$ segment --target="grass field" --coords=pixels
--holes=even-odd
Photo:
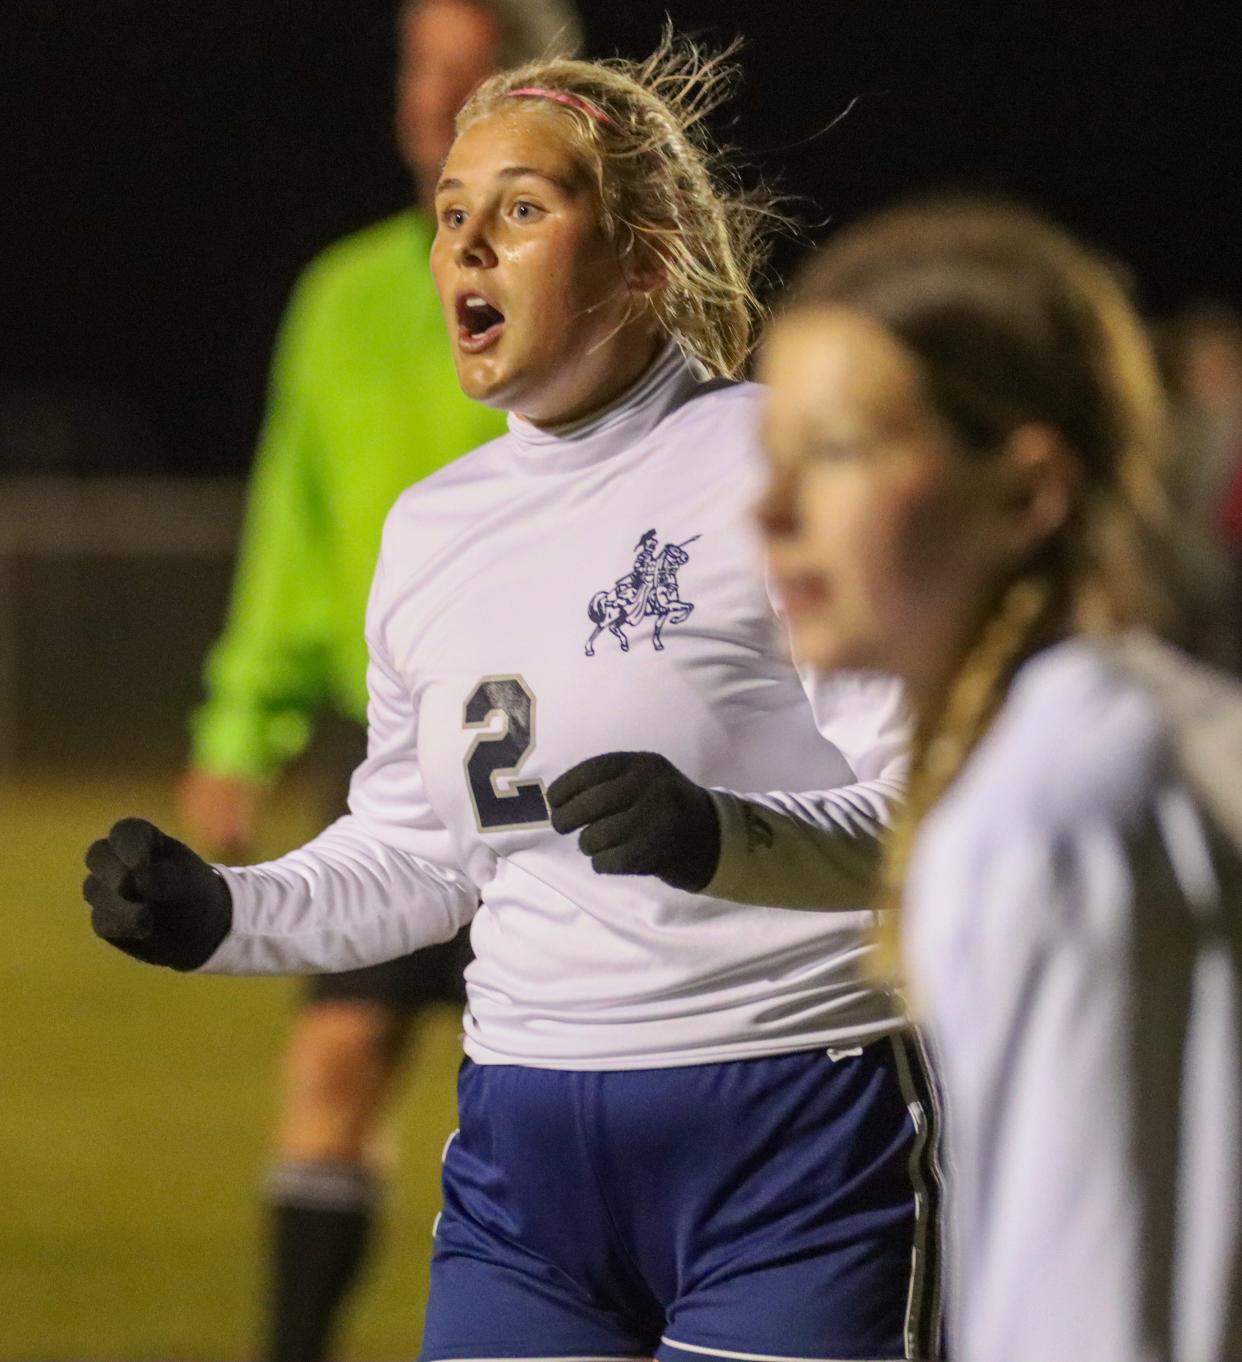
[[[148,779],[47,776],[0,783],[0,1093],[0,1358],[7,1362],[217,1362],[254,1357],[263,1269],[259,1185],[266,1160],[277,1058],[295,995],[289,981],[187,978],[132,962],[94,940],[80,893],[82,851],[115,817],[134,811],[172,828],[169,791]],[[412,1358],[417,1353],[441,1147],[451,1128],[459,1019],[446,1011],[432,1021],[393,1119],[398,1163],[382,1252],[358,1295],[343,1340],[342,1357],[372,1361]],[[309,836],[311,800],[294,792],[271,812],[269,853]]]

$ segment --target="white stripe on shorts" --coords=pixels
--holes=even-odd
[[[734,1359],[738,1362],[883,1362],[877,1359],[805,1358],[788,1355],[759,1354],[726,1350],[680,1342],[665,1335],[660,1342],[671,1347],[701,1355],[725,1359]]]
[[[890,1036],[901,1090],[914,1126],[915,1134],[908,1165],[915,1198],[915,1229],[904,1335],[907,1359],[940,1357],[941,1315],[941,1273],[940,1230],[942,1187],[939,1164],[940,1120],[939,1102],[921,1038],[913,1028]]]

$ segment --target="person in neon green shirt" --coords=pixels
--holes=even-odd
[[[454,132],[453,116],[472,88],[495,69],[577,46],[579,25],[568,0],[403,0],[398,23],[397,136],[421,204],[337,243],[313,261],[296,286],[277,341],[265,424],[257,451],[228,622],[205,667],[206,700],[191,719],[191,765],[180,786],[181,817],[194,839],[219,860],[245,861],[252,852],[262,794],[308,742],[318,713],[331,709],[362,725],[366,717],[365,609],[385,515],[403,488],[504,431],[504,415],[468,400],[459,389],[445,325],[426,262],[435,228],[427,207]],[[274,1165],[267,1185],[273,1216],[268,1362],[318,1362],[327,1355],[338,1312],[365,1256],[380,1186],[373,1136],[405,1051],[411,1020],[426,1002],[461,999],[466,946],[459,941],[384,965],[313,980],[289,1043]]]
[[[366,718],[364,614],[384,517],[403,488],[504,431],[504,416],[465,397],[457,385],[442,314],[425,263],[435,227],[420,210],[411,209],[333,245],[313,263],[297,285],[278,341],[269,407],[250,486],[248,513],[227,629],[211,653],[206,678],[209,699],[192,719],[194,769],[262,788],[303,749],[318,711],[329,707],[362,725]],[[239,826],[218,831],[216,840],[248,848],[250,829]]]

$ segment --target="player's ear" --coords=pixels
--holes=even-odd
[[[633,293],[651,297],[668,283],[668,271],[664,261],[657,252],[646,246],[639,245],[621,257],[621,269],[628,289]]]
[[[1081,464],[1060,433],[1050,426],[1030,423],[1019,428],[1009,436],[995,466],[997,492],[1004,536],[1016,558],[1025,558],[1060,530],[1071,515],[1082,479]]]

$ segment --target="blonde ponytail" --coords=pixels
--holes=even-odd
[[[900,986],[902,975],[899,923],[902,894],[915,842],[925,817],[948,790],[991,723],[1005,697],[1010,680],[1020,663],[1055,631],[1060,614],[1058,593],[1046,575],[1033,575],[1018,579],[1009,586],[951,683],[938,712],[919,725],[915,737],[907,795],[887,836],[876,907],[879,911],[875,968],[886,984]]]

